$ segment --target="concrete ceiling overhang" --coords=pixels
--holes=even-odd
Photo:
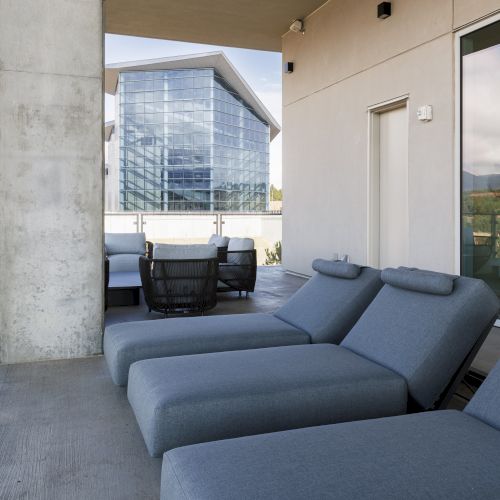
[[[327,0],[140,0],[104,0],[105,16],[105,31],[108,33],[218,45],[281,52],[281,36],[287,32],[292,21],[299,18],[303,19],[323,4]]]
[[[271,114],[222,51],[219,51],[200,54],[196,54],[138,61],[111,64],[105,65],[105,75],[104,88],[106,93],[115,95],[117,86],[119,73],[124,71],[143,70],[189,69],[198,68],[214,68],[237,93],[244,99],[246,103],[252,107],[254,111],[260,119],[269,124],[270,128],[270,139],[272,140],[280,133],[280,126]]]

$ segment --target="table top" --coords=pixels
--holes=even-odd
[[[141,288],[142,284],[139,272],[111,272],[109,278],[109,284],[108,288],[118,288],[122,289],[127,288],[131,289],[134,288]]]

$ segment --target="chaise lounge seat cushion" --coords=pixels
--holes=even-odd
[[[185,356],[180,362],[173,358],[146,360],[132,365],[129,375],[129,397],[150,453],[156,454],[175,446],[304,426],[317,425],[403,413],[409,408],[419,410],[435,408],[447,394],[446,390],[474,347],[491,327],[498,313],[499,301],[491,289],[480,280],[462,277],[453,279],[453,291],[449,295],[436,294],[434,290],[416,291],[407,287],[414,282],[422,283],[422,276],[418,270],[400,270],[391,276],[340,345],[316,344],[251,351],[229,352],[212,355]],[[391,377],[390,391],[378,377],[382,373]],[[413,273],[415,280],[408,276],[394,284],[393,275]],[[178,388],[182,388],[182,398],[178,400]]]
[[[407,402],[407,389],[405,380],[391,371],[338,346],[327,344],[317,344],[227,352],[140,361],[131,365],[128,389],[128,397],[140,427],[149,452],[153,456],[160,456],[164,451],[184,445],[245,435],[256,434],[316,425],[405,413]]]
[[[108,366],[114,383],[118,385],[127,385],[130,364],[143,359],[243,349],[248,349],[310,343],[309,334],[269,314],[241,314],[221,316],[208,316],[184,318],[175,318],[119,324],[108,327],[104,336],[104,350]]]
[[[268,500],[291,500],[356,499],[385,500],[418,499],[449,499],[478,500],[498,498],[500,490],[500,432],[480,421],[460,412],[447,410],[356,422],[337,424],[188,446],[169,451],[163,458],[161,500]]]
[[[462,413],[448,410],[310,428],[189,446],[170,451],[163,456],[161,500],[205,500],[254,499],[297,500],[307,498],[312,500],[330,498],[389,500],[410,499],[457,499],[478,500],[498,498],[500,490],[500,475],[497,470],[500,459],[500,362],[498,362]]]
[[[347,264],[358,273],[355,278],[345,279],[336,275],[345,271],[346,266],[338,267],[338,263],[317,259],[313,264],[313,268],[319,271],[307,282],[274,314],[254,314],[195,317],[124,323],[106,328],[104,339],[104,353],[114,382],[119,385],[127,385],[129,366],[136,361],[151,358],[232,350],[249,349],[286,345],[327,342],[338,343],[343,339],[381,288],[380,271],[370,268],[360,268],[352,264]]]

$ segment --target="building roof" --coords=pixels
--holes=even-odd
[[[113,132],[115,124],[115,121],[113,120],[111,121],[105,122],[105,141],[108,142],[110,141],[111,137],[111,135]]]
[[[278,123],[222,51],[188,55],[111,64],[105,65],[105,92],[112,95],[116,94],[119,73],[124,71],[143,70],[193,69],[200,68],[214,68],[226,81],[253,109],[259,118],[269,124],[271,141],[278,135],[281,129]]]

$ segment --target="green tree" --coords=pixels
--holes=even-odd
[[[276,265],[281,264],[281,258],[282,250],[281,241],[279,241],[274,244],[274,248],[270,249],[265,249],[266,258],[265,263],[265,265]]]
[[[270,200],[273,201],[282,201],[282,190],[277,188],[272,184],[271,183],[270,190]]]

